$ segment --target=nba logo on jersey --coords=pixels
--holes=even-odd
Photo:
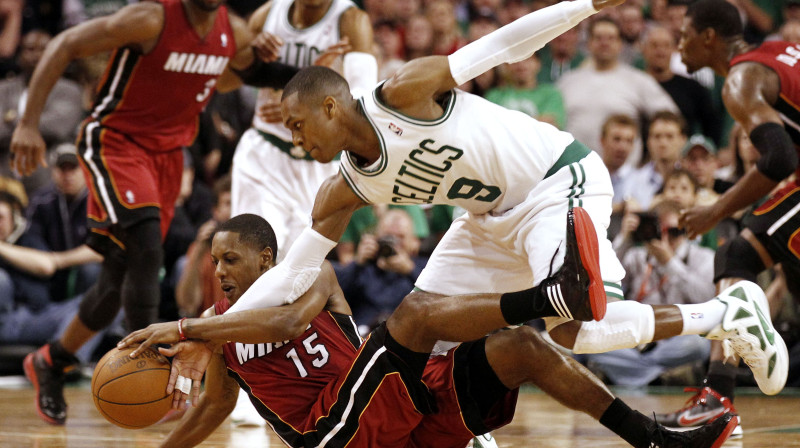
[[[227,47],[227,45],[228,39],[226,34],[222,32],[221,37],[221,46],[223,47]]]
[[[393,123],[390,123],[388,127],[389,127],[389,130],[393,132],[399,136],[402,136],[403,132],[403,130],[399,127]]]

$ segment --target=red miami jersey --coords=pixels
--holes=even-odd
[[[237,50],[226,7],[222,4],[217,11],[213,27],[205,37],[200,37],[190,23],[181,0],[157,0],[164,6],[164,27],[154,48],[147,55],[126,47],[116,49],[111,56],[103,78],[100,82],[92,112],[86,121],[98,121],[105,127],[116,130],[146,150],[157,152],[173,150],[192,143],[196,135],[199,116],[214,92],[217,80]]]
[[[780,91],[778,100],[773,106],[779,113],[787,131],[795,145],[796,149],[800,155],[800,63],[800,44],[795,44],[783,41],[773,41],[764,43],[754,50],[738,55],[731,60],[731,67],[741,62],[755,62],[771,68],[780,78]],[[800,174],[800,167],[796,173]]]
[[[311,321],[303,334],[290,341],[249,344],[230,342],[223,345],[223,354],[229,373],[251,397],[256,399],[255,406],[279,436],[289,440],[288,434],[302,432],[313,407],[317,404],[321,391],[330,383],[334,383],[350,369],[359,347],[362,342],[351,316],[328,311],[323,311]],[[222,314],[231,306],[226,299],[215,303],[215,310],[218,315]]]

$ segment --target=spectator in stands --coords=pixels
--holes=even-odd
[[[432,25],[424,15],[412,15],[406,23],[405,32],[405,49],[406,59],[410,60],[431,55],[433,50],[434,41],[433,38],[434,34]]]
[[[614,195],[612,199],[612,211],[611,220],[608,230],[609,239],[613,240],[619,231],[621,220],[627,206],[627,198],[625,193],[630,188],[626,185],[629,181],[633,168],[625,163],[633,149],[638,136],[638,128],[634,119],[626,115],[612,115],[603,124],[601,135],[601,144],[604,163],[610,174]]]
[[[86,213],[88,190],[80,168],[75,145],[71,143],[62,143],[55,148],[50,159],[52,180],[51,184],[42,188],[31,200],[28,210],[29,233],[41,239],[49,251],[65,251],[85,244],[89,229],[86,220]],[[96,281],[101,267],[95,262],[56,271],[50,281],[50,294],[53,301],[62,301],[83,293]]]
[[[697,203],[703,205],[709,205],[717,200],[718,196],[723,193],[732,186],[731,182],[717,178],[716,171],[718,167],[717,155],[717,148],[711,140],[702,134],[695,134],[689,138],[682,151],[682,155],[681,166],[689,171],[697,181],[699,187]]]
[[[459,28],[453,3],[449,0],[435,0],[427,4],[425,9],[425,13],[432,26],[433,32],[433,43],[432,54],[437,55],[449,55],[465,45],[467,41]]]
[[[565,74],[579,67],[584,62],[584,56],[579,50],[580,33],[577,27],[566,31],[552,40],[541,50],[537,52],[542,64],[542,68],[537,78],[540,84],[551,83],[555,83]]]
[[[641,38],[645,28],[645,21],[642,8],[634,2],[630,2],[622,4],[618,8],[618,21],[620,29],[620,33],[623,43],[623,48],[621,56],[621,61],[625,62],[626,64],[639,67],[641,63],[642,54],[641,43]]]
[[[41,58],[45,47],[53,36],[42,30],[33,30],[26,33],[22,38],[18,55],[19,75],[0,82],[0,144],[0,175],[13,175],[10,165],[9,150],[11,135],[21,116],[26,104],[28,84],[35,68]],[[40,126],[41,134],[50,149],[59,143],[74,141],[79,124],[84,115],[81,105],[81,87],[73,81],[61,77],[55,85],[46,103],[41,117]],[[34,174],[23,179],[23,183],[29,195],[49,181],[49,170],[40,167]]]
[[[710,91],[695,80],[677,75],[673,72],[670,65],[672,56],[676,51],[676,42],[673,34],[666,27],[659,25],[654,25],[645,34],[643,41],[643,55],[645,63],[645,71],[656,80],[671,97],[678,107],[687,124],[690,133],[701,133],[710,137],[718,144],[721,140],[722,128],[722,114],[715,110]]]
[[[622,284],[626,299],[652,305],[667,305],[699,303],[714,295],[713,274],[714,251],[690,243],[678,224],[681,206],[674,202],[663,201],[651,211],[657,219],[650,220],[633,213],[628,214],[623,221],[621,235],[629,242],[639,239],[642,246],[625,245],[616,252],[627,272]],[[588,356],[588,363],[592,369],[601,371],[614,384],[636,387],[644,386],[656,379],[667,369],[706,360],[709,352],[710,340],[689,335],[664,339],[639,349],[633,348]],[[652,226],[651,231],[646,232],[644,228]]]
[[[566,121],[566,114],[561,93],[553,84],[538,85],[536,76],[542,67],[538,58],[535,54],[528,58],[513,64],[505,64],[499,69],[505,82],[501,86],[490,89],[485,95],[486,99],[509,109],[516,110],[523,112],[541,121],[549,123],[561,129],[565,129]]]
[[[180,274],[175,291],[175,297],[179,312],[182,317],[197,317],[203,311],[209,308],[215,302],[224,298],[224,294],[215,275],[215,268],[210,255],[211,236],[219,224],[231,218],[231,183],[230,174],[219,179],[214,186],[214,204],[212,208],[212,218],[201,226],[194,241],[189,248],[187,254],[177,262],[176,273]]]
[[[640,209],[649,209],[655,195],[661,191],[664,181],[676,167],[680,159],[682,149],[687,140],[685,129],[685,122],[681,116],[671,111],[663,111],[655,114],[649,124],[647,140],[647,147],[649,151],[650,161],[632,173],[623,194],[634,200]]]
[[[401,208],[412,218],[415,236],[421,240],[430,236],[430,226],[425,212],[420,205],[396,206],[374,205],[369,207],[364,207],[356,211],[351,218],[344,234],[336,248],[336,258],[340,265],[345,265],[350,263],[356,255],[356,249],[363,235],[375,233],[380,221],[388,209]]]
[[[100,262],[101,256],[84,246],[74,249],[68,254],[50,252],[45,244],[37,237],[25,231],[26,221],[22,214],[21,205],[16,197],[6,192],[0,192],[0,292],[0,344],[15,344],[40,345],[61,334],[77,313],[81,297],[77,296],[63,301],[56,301],[50,296],[47,278],[61,267],[90,262]],[[105,333],[99,333],[76,353],[77,361],[87,362]]]
[[[621,62],[622,41],[619,28],[615,22],[607,18],[599,18],[590,23],[588,45],[591,58],[590,62],[562,76],[557,84],[564,97],[567,114],[567,131],[571,132],[577,139],[598,152],[602,151],[600,136],[603,123],[608,116],[616,114],[624,114],[635,118],[644,117],[651,118],[656,112],[664,110],[678,112],[678,108],[666,92],[648,75]],[[632,152],[628,163],[637,165],[642,156],[638,143],[636,150]]]
[[[415,235],[413,219],[404,209],[388,209],[380,219],[376,233],[362,235],[353,261],[336,269],[337,277],[353,311],[353,317],[362,335],[389,316],[406,294],[414,288],[414,283],[427,262],[427,258],[419,257],[420,239]]]

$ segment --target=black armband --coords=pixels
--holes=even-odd
[[[288,82],[300,69],[278,62],[273,62],[267,63],[263,61],[256,56],[253,63],[244,69],[240,70],[232,68],[232,70],[244,83],[255,87],[262,88],[267,87],[277,89],[282,89]]]
[[[786,130],[780,124],[769,122],[757,126],[750,134],[750,140],[761,155],[756,165],[758,170],[773,181],[779,182],[793,173],[798,165],[798,155],[795,146]]]

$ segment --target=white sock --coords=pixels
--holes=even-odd
[[[704,335],[721,323],[728,305],[715,298],[706,302],[698,304],[680,304],[676,305],[680,310],[683,320],[683,327],[681,335],[693,334],[696,335]]]

